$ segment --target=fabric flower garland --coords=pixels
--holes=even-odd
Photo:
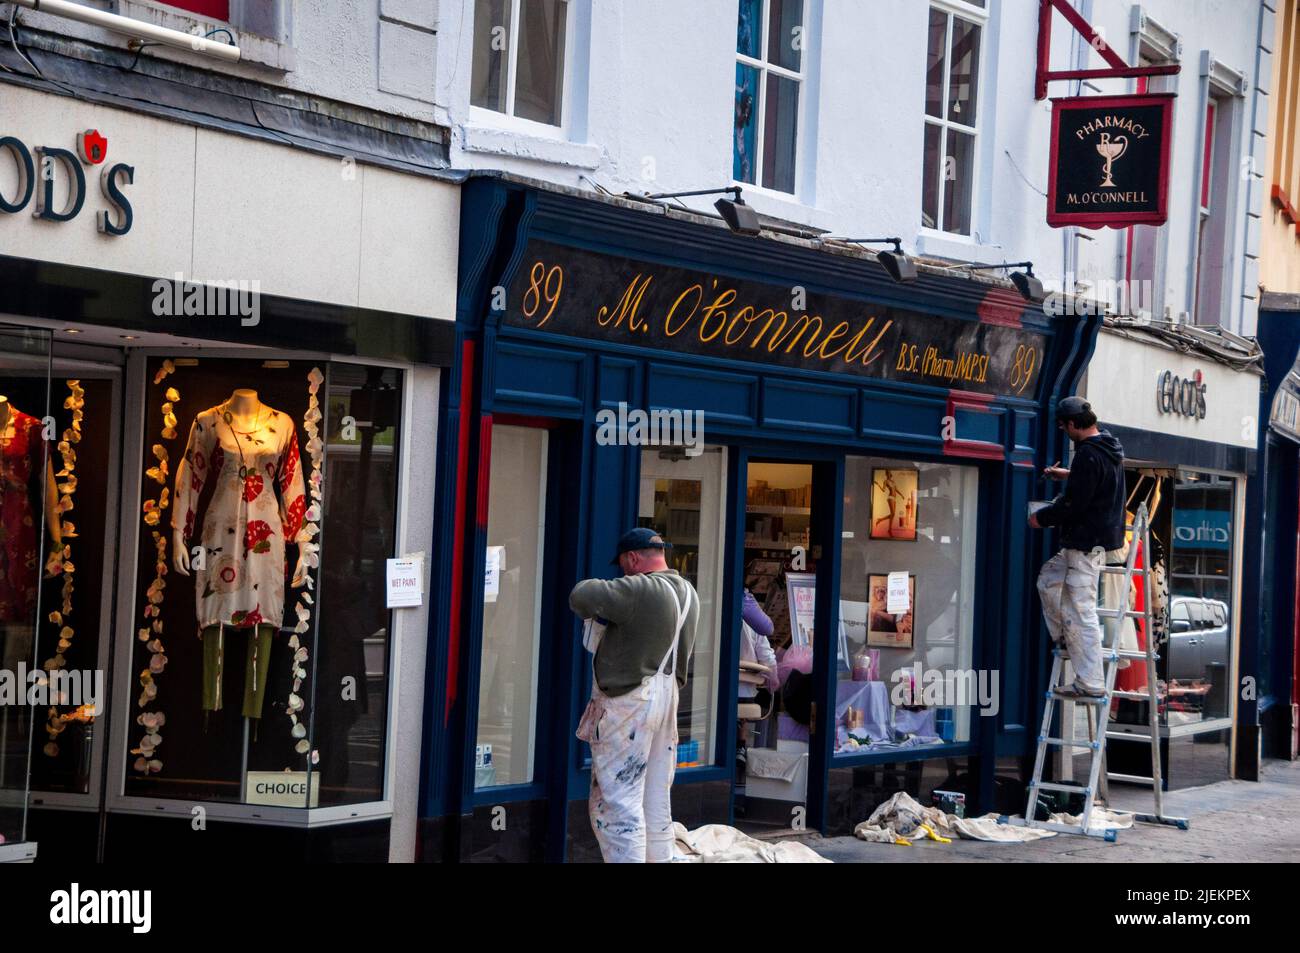
[[[311,464],[308,485],[311,501],[305,512],[300,535],[299,552],[310,571],[319,568],[319,544],[317,540],[322,509],[323,491],[322,463],[324,446],[319,433],[319,424],[322,418],[317,395],[324,378],[319,368],[313,367],[308,376],[308,408],[304,415],[303,426],[309,438],[306,448]],[[298,717],[305,704],[300,692],[307,673],[308,650],[300,637],[309,631],[310,609],[314,602],[311,592],[314,585],[313,573],[308,571],[295,610],[297,621],[288,644],[294,652],[292,663],[293,681],[286,708],[291,724],[291,735],[296,741],[294,750],[300,754],[310,754],[312,764],[319,762],[319,753],[312,750],[306,726]]]
[[[56,485],[59,495],[58,510],[63,544],[61,549],[52,549],[46,565],[47,573],[51,576],[62,574],[61,608],[49,613],[48,620],[59,628],[56,654],[44,662],[43,668],[48,673],[66,666],[65,652],[71,647],[74,630],[67,622],[73,611],[72,601],[75,566],[72,560],[72,547],[66,540],[76,537],[75,525],[61,517],[73,509],[73,497],[77,484],[75,473],[76,457],[75,444],[80,443],[85,400],[84,391],[78,380],[66,380],[69,393],[62,407],[72,411],[71,425],[64,430],[57,446],[62,458],[62,468],[54,475],[61,481]],[[70,721],[79,720],[76,712],[66,715],[61,714],[55,705],[49,708],[46,729],[49,740],[43,748],[44,755],[53,758],[59,754],[58,738]]]
[[[143,709],[155,702],[158,694],[158,678],[165,669],[168,661],[162,640],[163,628],[161,614],[167,571],[167,538],[155,528],[150,531],[156,551],[155,576],[147,589],[143,617],[146,624],[137,631],[138,639],[145,643],[150,655],[147,665],[138,676],[141,690],[136,704]],[[145,775],[161,772],[164,763],[154,756],[163,739],[159,730],[166,724],[166,716],[162,710],[143,711],[135,720],[145,731],[139,743],[130,753],[137,756],[133,766],[134,770]],[[170,502],[167,484],[169,472],[169,454],[164,444],[156,443],[150,449],[158,464],[146,470],[146,477],[162,486],[158,499],[147,499],[142,506],[143,522],[149,527],[157,527]],[[161,440],[177,439],[175,405],[181,398],[175,387],[167,387],[161,410],[163,421]],[[167,358],[153,378],[154,385],[159,386],[175,369],[173,362]]]

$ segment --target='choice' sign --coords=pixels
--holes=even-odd
[[[123,190],[126,185],[133,184],[134,168],[126,163],[105,164],[108,142],[96,129],[78,134],[76,152],[58,147],[40,146],[31,149],[14,136],[0,136],[0,163],[8,159],[14,163],[17,173],[17,187],[8,195],[0,186],[0,213],[17,214],[31,205],[36,218],[54,222],[72,221],[82,210],[86,202],[87,183],[83,165],[90,167],[103,165],[99,183],[101,193],[109,208],[95,213],[97,229],[103,234],[115,237],[127,234],[133,225],[133,209]],[[60,177],[68,182],[68,203],[61,209],[55,208],[55,185]]]

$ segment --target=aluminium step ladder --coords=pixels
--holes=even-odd
[[[1125,566],[1102,566],[1101,574],[1123,575],[1119,608],[1098,608],[1097,613],[1101,619],[1119,619],[1120,625],[1103,628],[1102,658],[1105,686],[1104,694],[1095,698],[1062,698],[1058,693],[1067,653],[1063,644],[1053,647],[1054,658],[1024,819],[1008,818],[1004,823],[1100,838],[1114,842],[1117,830],[1093,824],[1092,811],[1097,793],[1105,794],[1106,779],[1152,786],[1155,813],[1134,815],[1137,821],[1165,824],[1187,829],[1189,820],[1164,815],[1162,786],[1156,662],[1157,656],[1151,616],[1150,535],[1146,503],[1142,503],[1133,522]],[[1105,770],[1106,740],[1148,740],[1151,747],[1152,777],[1112,773]],[[1086,749],[1090,755],[1086,784],[1042,781],[1048,747],[1059,747],[1069,757],[1076,748]],[[1036,820],[1039,791],[1051,791],[1084,794],[1084,806],[1079,825]],[[1111,701],[1117,697],[1148,702],[1148,735],[1109,731]],[[1114,688],[1120,660],[1146,660],[1146,691],[1125,691]],[[1067,702],[1087,706],[1089,738],[1086,742],[1066,738],[1065,718],[1073,712],[1065,707]],[[1126,619],[1144,619],[1145,651],[1121,650],[1116,643]],[[1132,579],[1140,573],[1144,582],[1144,608],[1138,611],[1131,608]],[[1050,735],[1054,716],[1059,714],[1060,736]],[[1135,568],[1139,540],[1144,554],[1142,569]]]

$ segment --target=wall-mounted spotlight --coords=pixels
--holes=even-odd
[[[737,186],[718,189],[710,189],[640,195],[627,194],[629,198],[650,200],[730,193],[735,194],[733,199],[719,198],[713,205],[733,233],[754,236],[761,234],[762,229],[755,210],[743,202],[741,195],[742,189]]]
[[[876,243],[874,244],[886,243],[894,245],[893,251],[881,251],[877,253],[877,259],[894,281],[901,283],[914,282],[917,278],[916,264],[902,250],[901,239],[896,237],[874,238],[857,238],[830,236],[822,236],[817,240],[821,242],[834,241],[861,244]]]
[[[1032,273],[1032,262],[1028,261],[992,265],[971,265],[965,266],[971,271],[984,270],[997,270],[1011,268],[1024,268],[1025,272],[1015,271],[1008,276],[1022,297],[1028,301],[1033,302],[1041,301],[1045,296],[1045,291],[1042,282]]]

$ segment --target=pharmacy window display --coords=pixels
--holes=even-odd
[[[846,462],[838,644],[835,754],[864,754],[966,741],[971,735],[970,713],[993,688],[971,670],[978,473],[974,467],[915,463],[871,457],[848,456]]]
[[[156,357],[147,361],[142,449],[129,717],[124,792],[129,797],[174,798],[310,808],[381,800],[386,723],[389,614],[384,598],[385,559],[394,555],[400,372],[333,362]]]

